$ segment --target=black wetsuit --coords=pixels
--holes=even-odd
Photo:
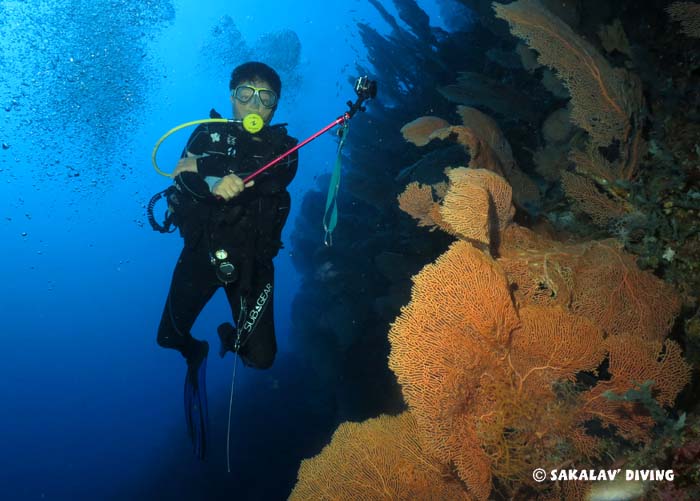
[[[213,123],[200,125],[191,136],[183,154],[204,155],[197,160],[198,174],[184,173],[179,176],[181,189],[170,201],[174,206],[175,220],[184,239],[184,247],[176,265],[158,333],[158,342],[161,346],[180,350],[186,358],[196,342],[189,332],[199,314],[218,288],[223,286],[230,305],[235,326],[234,337],[240,335],[239,355],[247,365],[259,368],[270,368],[277,352],[273,319],[274,268],[272,260],[282,246],[280,236],[290,210],[290,197],[286,188],[294,177],[297,169],[297,157],[294,153],[255,178],[255,184],[228,202],[212,200],[206,177],[218,178],[233,173],[242,179],[295,145],[297,140],[289,136],[284,126],[266,126],[256,134],[251,134],[235,123]],[[217,252],[222,250],[229,256],[224,261],[233,265],[234,273],[224,275],[219,268],[222,260],[215,260]],[[232,343],[224,346],[233,351]]]

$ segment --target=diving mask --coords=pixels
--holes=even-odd
[[[265,88],[260,88],[248,85],[241,85],[232,90],[232,94],[236,99],[242,103],[247,103],[257,96],[263,107],[270,109],[274,108],[276,105],[278,100],[278,96],[273,90]]]

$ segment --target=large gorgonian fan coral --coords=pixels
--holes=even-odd
[[[609,241],[574,244],[557,243],[513,223],[509,191],[502,191],[494,173],[475,169],[454,169],[444,200],[461,200],[478,183],[490,200],[485,217],[499,241],[495,259],[466,240],[456,240],[444,254],[413,277],[411,299],[391,326],[389,367],[396,375],[410,411],[410,420],[393,418],[341,425],[331,445],[301,468],[296,494],[322,499],[401,499],[408,495],[433,499],[429,492],[453,492],[452,496],[488,500],[495,484],[504,496],[517,496],[522,488],[552,494],[556,486],[531,482],[533,468],[568,463],[596,465],[604,449],[600,436],[588,432],[591,421],[608,430],[609,435],[635,443],[648,443],[656,422],[649,409],[620,397],[644,384],[659,406],[670,406],[690,378],[690,369],[675,341],[662,340],[677,310],[677,296],[665,283],[636,268],[632,259]],[[453,231],[465,222],[456,207],[452,212],[440,209]],[[416,189],[424,201],[422,211],[432,204],[432,188]],[[578,386],[578,376],[584,371],[595,378],[584,387]],[[607,360],[607,379],[595,380],[599,368]],[[425,482],[425,467],[434,472],[432,484]],[[545,294],[537,293],[537,280],[546,282]],[[564,495],[581,497],[583,493],[576,489]],[[462,483],[456,482],[450,472],[454,471]],[[489,182],[481,183],[484,171]]]
[[[518,166],[513,157],[510,145],[495,120],[476,109],[466,106],[457,106],[457,112],[462,120],[462,125],[451,125],[441,118],[432,116],[423,116],[404,125],[401,130],[404,139],[418,146],[424,146],[436,139],[454,141],[462,145],[469,154],[470,158],[467,168],[488,170],[505,178],[510,185],[509,190],[513,192],[513,199],[518,206],[533,208],[540,204],[540,195],[538,187]]]
[[[402,311],[390,330],[391,352],[389,366],[396,374],[406,400],[418,424],[426,451],[447,464],[451,463],[476,499],[489,498],[493,476],[506,489],[521,485],[535,467],[560,461],[594,461],[602,451],[600,439],[587,433],[586,424],[595,420],[621,438],[639,443],[648,441],[655,423],[648,410],[628,401],[605,398],[610,392],[620,395],[647,381],[660,405],[670,405],[689,379],[689,370],[675,341],[662,341],[678,309],[678,297],[671,287],[641,269],[611,241],[566,244],[555,242],[512,223],[508,214],[509,197],[497,197],[499,183],[487,183],[483,191],[500,200],[499,210],[489,210],[490,225],[497,229],[500,242],[497,261],[464,240],[455,242],[446,253],[415,276],[411,302]],[[462,174],[485,172],[477,169],[455,169],[444,200],[471,194],[472,186]],[[594,373],[607,357],[612,378],[585,389],[575,387],[577,373]],[[453,228],[459,228],[465,218],[453,216],[470,208],[441,212]],[[519,298],[515,304],[511,291]]]
[[[648,272],[639,269],[633,256],[625,252],[617,241],[611,239],[573,244],[558,242],[516,225],[512,225],[504,230],[498,251],[499,263],[504,269],[514,292],[514,296],[518,305],[560,305],[595,322],[605,335],[617,335],[629,333],[640,339],[653,340],[664,339],[680,309],[681,303],[680,295],[672,286]]]
[[[585,424],[594,418],[629,441],[644,442],[650,437],[654,422],[648,412],[628,402],[607,399],[602,395],[609,390],[622,395],[641,381],[652,381],[659,403],[669,406],[689,379],[689,369],[674,341],[665,341],[665,357],[658,358],[661,347],[635,337],[612,337],[608,342],[595,322],[557,306],[525,306],[518,311],[510,297],[508,281],[498,262],[466,242],[458,241],[444,254],[414,277],[413,297],[392,326],[389,337],[391,345],[389,366],[396,374],[406,400],[416,420],[426,452],[447,464],[453,464],[471,493],[478,499],[488,499],[494,475],[505,488],[521,485],[535,467],[567,460],[584,462],[595,458],[601,451],[599,439],[586,433]],[[594,372],[609,354],[612,379],[585,390],[577,390],[571,385],[580,371]]]
[[[473,412],[477,401],[489,401],[479,380],[487,374],[498,381],[503,380],[502,361],[510,334],[520,323],[509,295],[506,279],[490,258],[465,242],[457,242],[433,264],[429,264],[415,277],[411,301],[392,326],[389,336],[392,347],[389,366],[396,373],[404,395],[424,437],[426,450],[444,463],[455,463],[459,474],[474,495],[481,499],[487,498],[491,488],[491,461],[480,447],[476,429],[477,423]]]
[[[445,467],[427,454],[421,446],[416,422],[408,411],[398,416],[382,416],[359,423],[346,422],[340,425],[334,434],[330,444],[318,455],[302,462],[298,475],[298,481],[289,499],[295,501],[315,500],[319,501],[342,500],[374,501],[381,500],[468,500],[467,495],[458,481],[450,476]]]
[[[572,120],[589,133],[592,143],[605,148],[617,139],[626,145],[637,131],[636,123],[643,101],[639,79],[626,70],[613,67],[595,48],[536,0],[519,0],[507,5],[493,3],[496,16],[509,22],[512,33],[522,39],[539,54],[538,59],[540,63],[556,70],[571,94],[573,107],[571,113]]]
[[[526,42],[529,47],[537,51],[540,63],[556,71],[570,92],[571,120],[588,134],[588,144],[582,149],[572,149],[568,158],[575,166],[576,173],[563,173],[562,182],[565,193],[582,211],[590,215],[594,223],[604,226],[631,213],[634,209],[626,200],[626,194],[616,181],[628,181],[635,175],[642,154],[645,150],[645,143],[642,137],[642,122],[645,111],[641,80],[626,69],[613,67],[592,45],[536,0],[518,0],[508,5],[493,3],[496,16],[507,21],[513,34]],[[607,160],[600,151],[606,151]]]

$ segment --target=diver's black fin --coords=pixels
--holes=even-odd
[[[207,341],[197,341],[196,348],[187,360],[188,365],[184,388],[185,408],[185,414],[188,432],[192,441],[194,453],[200,460],[204,460],[206,453],[206,442],[208,430],[208,408],[206,392],[206,364],[209,348]]]
[[[217,331],[220,341],[220,347],[219,354],[222,359],[225,355],[228,350],[235,353],[235,349],[234,345],[235,341],[236,331],[235,327],[230,323],[226,322],[219,325]]]

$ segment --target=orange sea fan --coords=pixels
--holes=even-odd
[[[618,199],[617,202],[624,207],[630,204],[613,191],[615,181],[619,179],[628,179],[628,174],[622,170],[622,164],[608,161],[601,153],[594,148],[588,148],[586,152],[579,149],[573,149],[569,154],[569,159],[575,166],[576,172],[596,182],[597,185]]]
[[[488,245],[495,234],[510,225],[515,210],[511,203],[512,197],[511,187],[503,178],[492,172],[481,169],[453,168],[445,170],[450,180],[441,205],[434,201],[432,187],[414,182],[409,184],[398,198],[400,209],[417,219],[419,226],[438,226],[444,231],[459,238],[473,242]]]
[[[471,424],[461,429],[462,433],[458,435],[456,434],[448,435],[449,441],[460,447],[462,454],[452,458],[460,477],[466,485],[469,493],[477,500],[487,500],[492,490],[492,462],[481,446],[479,439],[474,426]]]
[[[622,179],[630,179],[638,167],[641,153],[645,148],[641,133],[641,122],[645,106],[640,77],[624,69],[613,67],[593,46],[569,26],[536,0],[518,0],[506,5],[497,3],[493,4],[496,16],[508,22],[512,33],[525,41],[532,48],[538,52],[538,62],[555,70],[571,94],[571,120],[589,134],[591,150],[618,144],[619,159],[615,170],[622,173]]]
[[[515,213],[515,209],[512,204],[512,188],[504,178],[493,172],[482,169],[468,169],[460,168],[447,171],[448,176],[454,186],[454,191],[458,191],[459,186],[465,183],[471,183],[478,184],[485,188],[488,192],[493,205],[488,217],[493,217],[499,231],[503,230],[511,223]]]
[[[569,443],[573,449],[573,453],[585,458],[590,461],[600,457],[604,449],[603,441],[599,438],[588,434],[583,426],[580,425],[573,428],[568,438]]]
[[[633,173],[631,165],[620,162],[610,162],[599,152],[594,148],[589,147],[586,152],[576,149],[569,153],[569,159],[575,166],[576,173],[561,171],[561,182],[567,196],[578,209],[590,216],[594,223],[604,226],[625,216],[634,211],[634,207],[627,199],[627,194],[619,188],[616,182],[619,179],[628,180]],[[635,142],[634,148],[643,147]]]
[[[514,327],[520,324],[509,294],[506,279],[495,261],[466,242],[457,241],[433,263],[426,265],[413,279],[414,283],[410,303],[401,310],[389,333],[389,340],[401,341],[393,348],[389,361],[390,367],[399,369],[399,381],[407,377],[414,383],[422,382],[423,373],[404,373],[409,365],[403,365],[400,361],[405,356],[414,357],[413,343],[426,344],[435,343],[435,351],[427,350],[425,356],[434,357],[437,364],[458,363],[460,369],[479,365],[479,356],[488,358],[485,363],[490,363],[491,351],[502,349]],[[482,348],[480,352],[465,354],[468,358],[462,359],[459,351],[453,354],[456,360],[449,360],[438,348],[449,337],[456,339],[467,338],[478,341]],[[411,384],[411,388],[424,389],[418,384]]]
[[[564,381],[573,382],[579,371],[594,371],[606,356],[602,332],[588,320],[556,307],[528,306],[518,312],[523,324],[513,332],[508,355],[510,373],[509,384],[494,382],[490,391],[496,399],[487,415],[497,418],[494,424],[484,424],[484,417],[480,418],[480,437],[493,462],[493,471],[501,480],[508,479],[517,484],[523,483],[533,469],[546,463],[554,453],[582,431],[573,413],[577,401],[573,397],[561,398],[554,386],[561,386]]]
[[[443,198],[447,190],[447,183],[439,183],[436,185],[422,185],[416,181],[408,184],[406,189],[397,197],[400,209],[407,213],[417,220],[419,227],[429,226],[431,231],[439,228],[448,233],[455,236],[459,236],[459,234],[443,217],[440,212],[440,205],[433,199],[433,191],[434,189],[438,198]]]
[[[662,341],[644,341],[633,335],[628,334],[607,338],[604,344],[609,353],[610,364],[608,370],[613,377],[608,381],[601,381],[594,387],[580,396],[582,404],[577,411],[577,419],[581,422],[591,419],[597,419],[606,427],[614,426],[619,434],[629,440],[637,442],[648,442],[651,438],[651,430],[655,423],[648,410],[639,402],[612,400],[604,395],[609,391],[620,396],[648,381],[653,381],[652,392],[655,399],[662,405],[672,405],[677,395],[690,380],[691,369],[682,357],[679,346],[671,340]]]
[[[641,339],[656,340],[664,338],[680,309],[681,303],[680,295],[672,286],[647,271],[640,270],[633,256],[621,250],[619,242],[612,240],[587,242],[579,244],[568,244],[556,242],[517,225],[511,225],[503,233],[501,244],[498,250],[499,261],[513,287],[518,304],[560,305],[579,315],[589,319],[602,329],[605,335],[633,334]]]
[[[632,388],[634,384],[641,384],[647,381],[654,381],[652,391],[656,400],[663,406],[672,406],[678,393],[690,382],[691,368],[685,361],[682,356],[680,347],[675,341],[668,339],[664,341],[640,341],[635,335],[623,335],[608,338],[605,343],[610,355],[610,365],[608,370],[613,376],[612,385],[622,383]]]
[[[689,368],[675,342],[661,343],[680,306],[678,294],[668,285],[642,269],[613,241],[562,243],[512,223],[512,207],[508,185],[499,175],[480,169],[457,168],[447,171],[450,182],[439,213],[454,229],[470,223],[468,210],[489,211],[490,222],[498,227],[500,242],[494,259],[463,240],[453,243],[448,251],[414,277],[411,300],[391,326],[389,367],[396,375],[406,401],[417,424],[419,439],[426,453],[455,470],[474,498],[489,499],[493,475],[504,492],[513,495],[534,467],[560,460],[563,452],[572,460],[595,459],[602,453],[602,441],[586,433],[586,422],[596,419],[623,438],[637,442],[648,441],[654,421],[638,403],[614,401],[603,395],[609,389],[619,395],[648,380],[655,381],[652,390],[660,405],[671,405],[689,378]],[[573,384],[581,371],[596,373],[607,356],[612,377],[585,391]],[[488,209],[473,194],[476,186],[488,194]],[[527,487],[536,490],[548,489],[534,482]],[[511,291],[519,301],[515,307]]]
[[[586,318],[574,315],[561,307],[526,306],[520,309],[519,315],[523,325],[512,334],[510,358],[515,375],[517,387],[521,389],[529,384],[529,393],[533,395],[538,393],[543,386],[556,380],[565,380],[574,381],[577,372],[595,370],[606,355],[602,331]]]
[[[400,130],[405,140],[410,142],[420,147],[428,144],[432,139],[431,134],[437,130],[451,126],[448,122],[441,118],[433,116],[422,116],[404,125]]]
[[[472,168],[483,169],[489,170],[504,176],[504,169],[497,154],[488,143],[479,134],[479,132],[464,126],[450,126],[435,130],[430,136],[431,139],[454,139],[468,150],[471,158],[468,166]]]
[[[461,117],[463,125],[469,129],[477,132],[480,138],[487,143],[497,156],[505,175],[508,176],[514,167],[514,161],[512,151],[510,145],[494,119],[474,108],[462,105],[457,107],[457,112]]]
[[[594,223],[602,227],[605,227],[612,223],[629,214],[624,205],[617,200],[611,198],[597,189],[593,181],[587,177],[564,171],[561,174],[561,182],[567,197],[577,209],[589,216]]]
[[[595,459],[602,451],[600,439],[586,435],[585,422],[595,419],[627,439],[638,442],[648,440],[654,421],[637,403],[613,401],[603,395],[609,389],[620,395],[635,387],[635,382],[654,380],[653,392],[661,405],[671,405],[679,390],[688,382],[689,370],[676,343],[655,341],[643,341],[638,333],[604,337],[601,318],[581,316],[566,308],[572,306],[552,307],[523,305],[516,313],[503,270],[497,262],[464,241],[458,241],[442,256],[415,276],[411,300],[391,327],[389,365],[401,385],[404,397],[416,420],[426,452],[444,463],[453,465],[473,496],[485,500],[490,494],[492,474],[506,491],[524,483],[528,473],[565,451],[569,458]],[[622,280],[597,268],[610,261],[608,241],[571,245],[560,244],[513,225],[506,228],[504,245],[514,260],[544,256],[549,252],[568,265],[574,279],[580,270],[591,268],[598,281],[584,285],[602,305],[612,302],[605,293],[611,288],[630,301],[624,280],[641,281],[652,288],[657,286],[635,276],[642,271],[628,270],[617,264]],[[613,378],[583,392],[572,384],[581,370],[594,373],[607,356],[611,357],[608,369]],[[579,280],[565,282],[571,302],[582,294]]]
[[[478,182],[469,182],[468,176],[459,176],[459,172],[468,171],[468,169],[451,169],[449,175],[451,181],[446,195],[438,210],[442,220],[447,222],[454,231],[454,235],[462,239],[487,245],[490,243],[491,226],[489,219],[490,207],[492,203],[488,190]]]
[[[567,244],[555,241],[513,223],[504,230],[498,252],[499,256],[498,261],[502,266],[512,287],[518,306],[527,305],[560,306],[569,308],[573,290],[573,275],[576,264],[587,248],[587,244]]]
[[[390,501],[402,499],[466,500],[470,499],[460,483],[454,479],[444,467],[425,453],[419,441],[420,433],[415,421],[408,411],[398,416],[382,416],[359,423],[346,422],[340,425],[334,434],[331,442],[315,457],[302,461],[298,475],[298,480],[290,496],[290,501],[316,500],[321,501],[374,501],[383,500]]]
[[[631,334],[639,339],[659,340],[665,337],[680,309],[681,299],[677,291],[669,284],[656,277],[650,272],[639,269],[633,256],[624,252],[617,241],[611,240],[591,243],[574,270],[574,289],[571,308],[573,312],[589,318],[602,328],[607,335]]]
[[[441,215],[457,233],[466,238],[487,244],[511,223],[515,210],[512,204],[512,190],[509,184],[500,176],[487,170],[479,169],[456,168],[446,170],[447,174],[450,180],[449,188],[440,209]]]
[[[418,226],[435,226],[435,222],[430,215],[436,203],[433,199],[431,186],[427,185],[423,185],[417,182],[412,182],[406,186],[406,189],[397,197],[400,209],[408,214],[418,221]]]
[[[466,462],[468,458],[481,457],[479,473],[458,468],[459,476],[466,482],[474,482],[474,477],[482,479],[490,478],[489,463],[480,451],[478,442],[468,440],[474,433],[474,420],[468,413],[469,406],[480,399],[479,382],[485,372],[496,373],[511,332],[519,322],[502,272],[492,259],[466,242],[458,241],[451,245],[448,251],[414,277],[411,301],[392,325],[389,336],[392,347],[388,365],[396,374],[406,400],[415,416],[426,439],[426,447],[444,461]],[[484,484],[468,486],[475,493],[484,491]]]
[[[513,157],[511,146],[494,119],[473,107],[460,105],[456,109],[462,120],[463,127],[454,127],[436,130],[432,136],[445,138],[451,134],[468,149],[473,159],[468,166],[475,168],[483,168],[503,175],[512,187],[514,201],[522,207],[539,205],[540,199],[540,193],[536,184],[524,173],[519,168]]]
[[[440,211],[440,205],[436,203],[431,207],[429,215],[436,225],[442,230],[449,234],[456,236],[458,235],[457,231],[444,219]]]
[[[433,310],[432,321],[437,321],[446,327],[467,326],[471,328],[485,341],[492,340],[499,345],[505,342],[519,321],[508,290],[507,282],[499,265],[492,259],[469,244],[459,241],[452,244],[448,250],[433,263],[426,265],[420,273],[413,277],[412,300],[407,309],[413,304],[415,308],[423,308],[425,304],[429,310]],[[437,311],[429,305],[440,306]]]
[[[630,139],[631,133],[630,117],[637,114],[642,105],[641,88],[637,79],[626,70],[612,67],[602,55],[588,42],[576,33],[564,22],[535,0],[520,0],[506,5],[493,3],[496,16],[507,21],[513,34],[519,37],[539,53],[538,59],[540,63],[556,70],[572,95],[572,120],[588,132],[595,146],[607,146],[617,139],[624,143]]]

